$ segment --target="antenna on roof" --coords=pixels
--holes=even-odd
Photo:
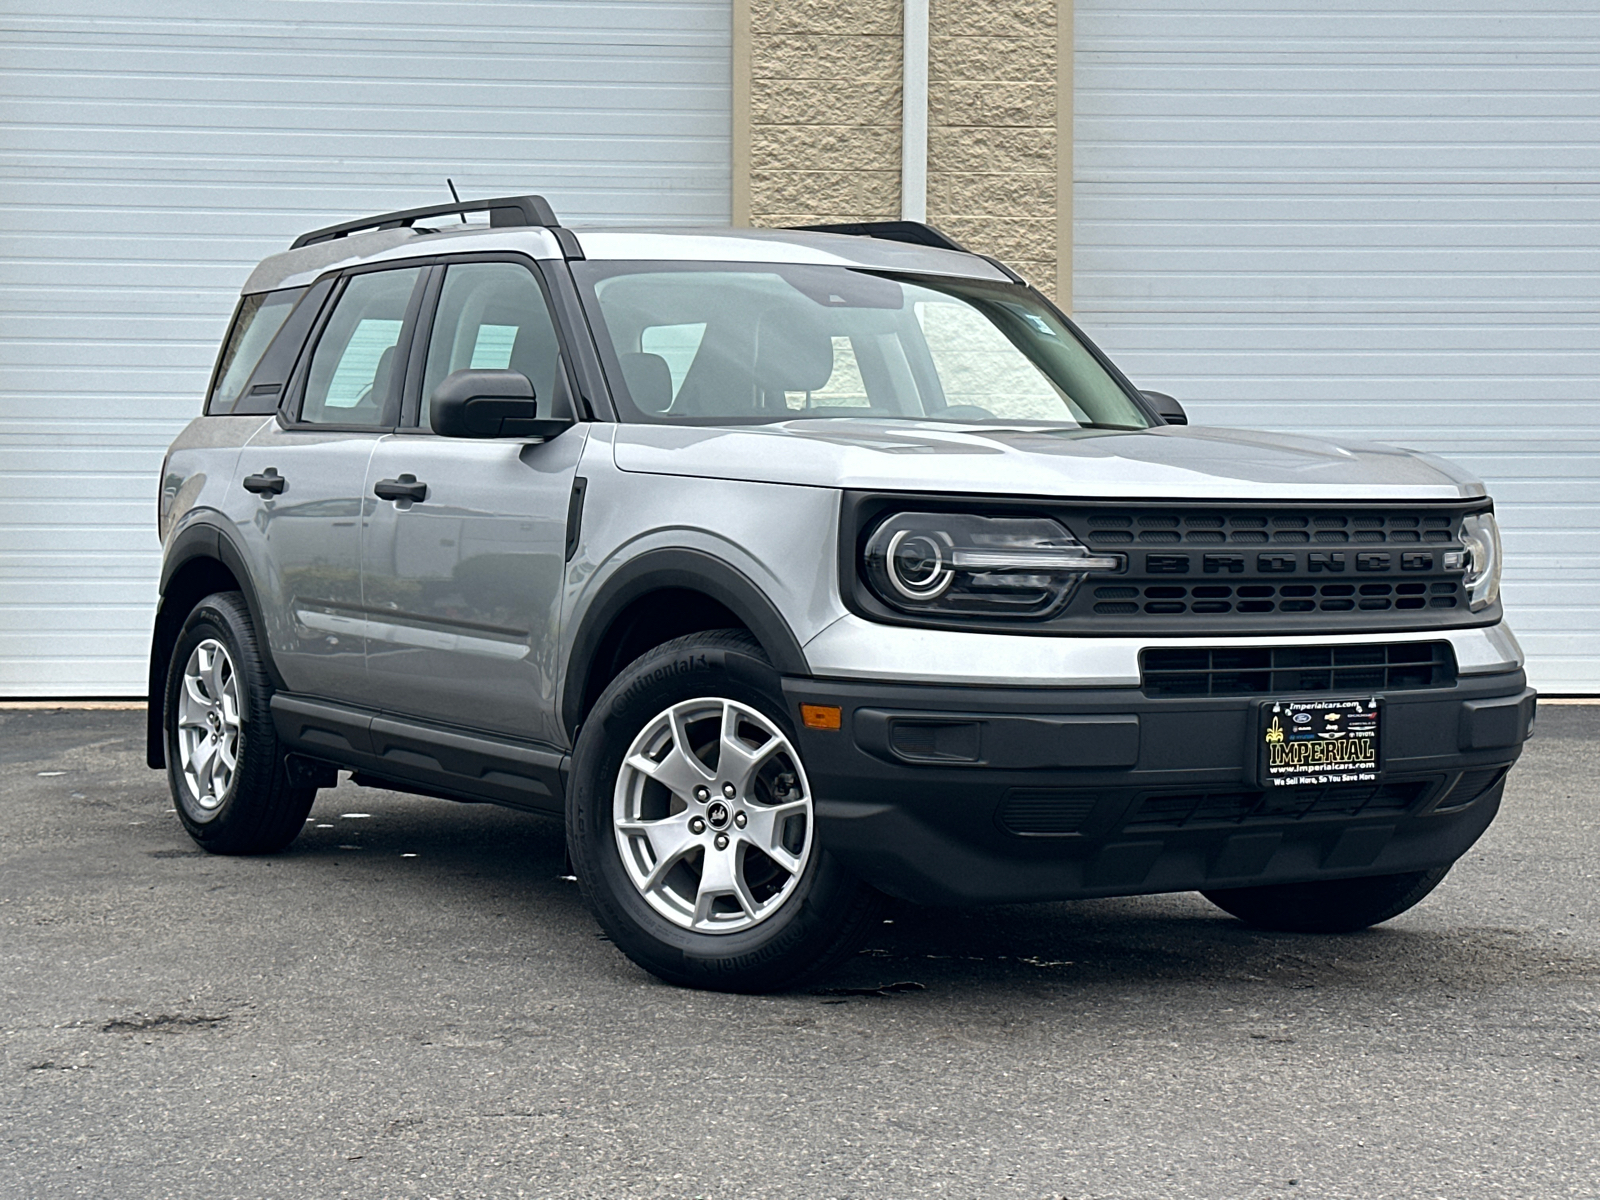
[[[582,248],[571,231],[561,228],[550,204],[542,196],[527,195],[463,201],[380,214],[325,227],[299,235],[290,248],[297,249],[367,231],[414,227],[417,220],[452,215],[480,212],[488,213],[490,229],[521,227],[544,228],[550,230],[561,246],[565,257],[575,260],[583,259]],[[437,232],[429,230],[416,230],[420,233]]]
[[[453,181],[447,177],[447,185],[451,193],[454,202],[459,205],[461,203],[460,198]],[[468,223],[464,212],[459,214],[462,224]]]

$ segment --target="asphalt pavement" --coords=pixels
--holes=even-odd
[[[1600,707],[1550,707],[1511,782],[1500,819],[1421,907],[1378,930],[1335,938],[1251,933],[1194,894],[955,912],[900,907],[840,975],[802,994],[743,998],[675,990],[634,969],[601,935],[562,873],[562,830],[551,820],[346,786],[321,793],[303,837],[279,857],[228,860],[199,853],[172,816],[164,777],[142,766],[142,712],[0,710],[0,1197],[714,1197],[1295,1198],[1600,1197]]]

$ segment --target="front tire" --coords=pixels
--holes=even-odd
[[[271,683],[250,616],[240,592],[224,592],[208,596],[191,611],[178,637],[168,669],[164,716],[169,787],[181,822],[193,840],[208,852],[231,855],[268,854],[285,848],[300,834],[317,789],[291,786],[270,713]]]
[[[1269,931],[1319,933],[1351,933],[1386,921],[1414,907],[1443,880],[1453,863],[1425,871],[1370,877],[1233,889],[1212,890],[1201,892],[1208,900],[1250,926]]]
[[[777,675],[749,634],[716,630],[676,639],[640,657],[611,682],[588,716],[575,747],[568,801],[568,834],[571,857],[586,901],[611,940],[635,963],[670,983],[725,991],[760,992],[785,989],[826,971],[854,951],[876,922],[879,898],[817,844],[813,801]]]

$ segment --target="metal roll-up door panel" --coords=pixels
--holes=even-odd
[[[165,445],[197,411],[237,291],[256,262],[305,230],[353,216],[448,200],[447,175],[466,195],[545,194],[564,221],[727,223],[730,203],[730,7],[725,0],[610,0],[602,5],[529,1],[521,4],[156,0],[140,5],[97,0],[13,3],[0,34],[3,62],[0,288],[0,696],[136,696],[142,693],[159,558],[154,522],[157,476]]]
[[[1600,692],[1600,194],[1600,9],[1516,0],[1487,8],[1392,9],[1348,0],[1282,0],[1265,8],[1245,0],[1077,0],[1074,311],[1140,385],[1178,395],[1195,421],[1371,439],[1442,453],[1486,478],[1498,502],[1508,555],[1504,595],[1538,687],[1563,692]]]

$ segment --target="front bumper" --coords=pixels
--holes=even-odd
[[[840,706],[841,729],[798,731],[824,846],[875,887],[915,902],[944,905],[1049,900],[1261,885],[1421,870],[1455,861],[1477,840],[1497,812],[1507,772],[1532,728],[1536,700],[1521,670],[1463,676],[1455,686],[1384,692],[1384,772],[1378,784],[1264,790],[1254,783],[1256,697],[1184,699],[1146,697],[1138,688],[1009,688],[785,678],[784,690],[798,722],[800,704]]]

